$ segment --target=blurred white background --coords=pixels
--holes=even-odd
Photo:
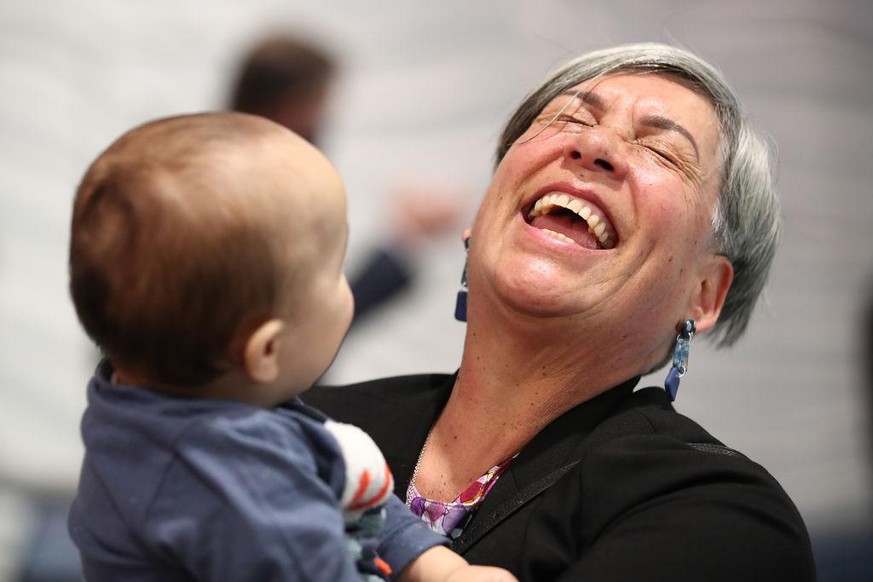
[[[687,0],[441,0],[246,0],[3,0],[0,9],[0,580],[13,580],[20,553],[33,529],[32,496],[66,497],[73,488],[81,455],[78,422],[95,356],[76,321],[66,290],[67,231],[73,190],[89,162],[125,129],[156,116],[223,107],[239,53],[265,30],[302,31],[334,48],[343,64],[325,149],[346,181],[350,197],[351,244],[348,266],[353,270],[362,250],[381,240],[390,190],[398,183],[459,187],[470,192],[469,216],[488,183],[497,134],[510,111],[546,72],[585,50],[623,42],[658,40],[692,49],[721,68],[743,98],[753,121],[779,144],[778,184],[784,201],[785,234],[766,297],[744,342],[730,351],[716,352],[697,340],[677,406],[721,439],[769,468],[796,502],[816,539],[868,527],[873,511],[868,424],[861,392],[872,384],[861,369],[860,309],[873,295],[873,163],[869,162],[873,127],[873,3],[862,0],[691,1]],[[419,277],[410,293],[367,321],[348,338],[330,374],[331,381],[344,382],[397,373],[453,370],[459,360],[464,328],[451,317],[463,259],[459,232],[419,250]]]

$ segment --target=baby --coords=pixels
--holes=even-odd
[[[347,241],[346,202],[342,181],[325,157],[302,138],[263,118],[237,113],[207,113],[160,119],[129,131],[102,153],[86,172],[74,201],[70,249],[70,289],[79,320],[106,356],[90,382],[82,429],[86,452],[68,528],[81,553],[86,578],[93,581],[252,580],[515,580],[503,570],[468,565],[393,496],[391,473],[373,441],[357,428],[331,421],[296,398],[323,374],[336,354],[352,319],[353,300],[342,269]]]

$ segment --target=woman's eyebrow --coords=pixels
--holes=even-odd
[[[605,110],[605,103],[599,95],[588,91],[570,89],[562,92],[561,95],[579,99],[588,104],[600,110]]]
[[[643,118],[640,122],[645,126],[653,128],[676,132],[688,140],[695,152],[696,159],[699,161],[699,149],[696,141],[690,131],[675,121],[663,116],[657,115],[650,115]],[[559,94],[578,99],[601,111],[605,111],[605,102],[600,96],[592,92],[576,90],[567,90]]]

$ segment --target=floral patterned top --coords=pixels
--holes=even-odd
[[[517,455],[513,455],[490,469],[459,494],[455,500],[447,503],[428,499],[420,495],[415,487],[413,479],[408,486],[406,496],[406,503],[413,513],[423,519],[430,529],[451,539],[455,539],[460,536],[470,517],[482,502],[487,494],[496,483],[501,474]]]

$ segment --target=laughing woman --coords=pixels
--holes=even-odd
[[[462,361],[456,374],[408,376],[320,390],[306,399],[338,419],[361,425],[376,439],[394,470],[398,495],[472,563],[502,565],[526,581],[708,580],[813,580],[814,569],[807,531],[793,503],[765,468],[723,444],[670,406],[687,363],[691,339],[704,333],[722,347],[741,337],[766,279],[779,234],[779,211],[766,147],[745,122],[736,97],[716,69],[685,51],[660,44],[622,46],[584,55],[552,74],[526,98],[507,124],[498,147],[496,170],[472,227],[468,259],[468,324]],[[636,388],[640,377],[662,367],[667,373],[665,387]]]

